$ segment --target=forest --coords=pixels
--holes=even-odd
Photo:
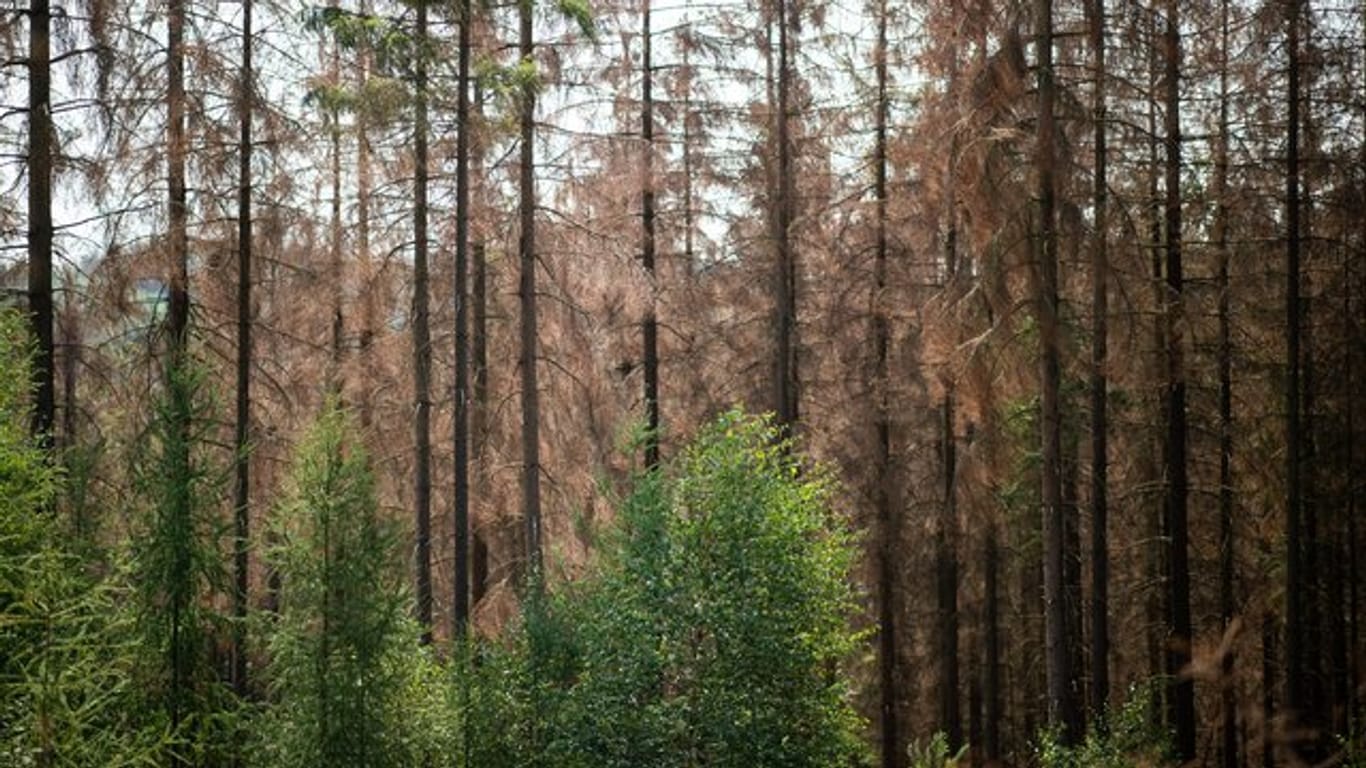
[[[1366,766],[1366,678],[1357,513],[1364,496],[1366,295],[1366,6],[1359,0],[477,0],[10,0],[0,10],[0,765],[18,768],[813,766],[1076,768]]]

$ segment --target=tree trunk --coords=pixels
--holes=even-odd
[[[28,156],[28,265],[27,272],[28,310],[35,346],[32,370],[34,389],[34,409],[31,422],[32,433],[44,447],[50,447],[55,417],[55,379],[54,334],[52,185],[53,170],[50,31],[51,21],[50,0],[31,0],[29,11]]]
[[[939,704],[939,729],[946,735],[950,752],[956,752],[962,744],[961,708],[959,694],[958,623],[958,566],[955,548],[957,520],[955,479],[956,471],[956,448],[954,432],[954,407],[950,392],[945,397],[942,414],[942,458],[944,503],[936,539],[939,678],[938,684]]]
[[[537,320],[535,222],[536,195],[534,173],[535,86],[528,82],[521,95],[520,132],[519,216],[520,220],[519,251],[520,272],[519,289],[521,320],[521,361],[523,478],[522,485],[528,586],[533,595],[540,593],[542,576],[539,434],[539,395],[537,377]],[[522,0],[519,5],[519,49],[522,62],[527,63],[534,61],[533,16],[530,0]]]
[[[253,178],[252,174],[253,54],[253,0],[242,0],[241,61],[239,77],[239,152],[237,301],[236,400],[234,440],[234,580],[233,611],[234,619],[232,685],[237,696],[245,698],[248,692],[246,630],[249,584],[249,505],[250,495],[249,460],[251,404],[250,393],[252,354],[252,253],[253,237],[252,204]]]
[[[1091,267],[1092,333],[1090,384],[1091,504],[1092,596],[1090,660],[1091,670],[1091,706],[1094,715],[1103,716],[1109,702],[1109,632],[1108,609],[1109,568],[1108,545],[1108,396],[1107,392],[1108,296],[1108,217],[1106,59],[1106,12],[1104,0],[1094,0],[1090,20],[1090,34],[1095,73],[1093,97],[1094,145],[1094,183],[1093,192],[1094,226]]]
[[[1301,319],[1300,296],[1300,190],[1299,147],[1300,113],[1299,28],[1302,13],[1299,0],[1286,0],[1285,17],[1287,40],[1287,145],[1285,187],[1286,255],[1285,294],[1286,350],[1287,375],[1285,385],[1286,409],[1286,583],[1285,654],[1286,676],[1285,706],[1297,722],[1304,723],[1308,701],[1306,642],[1307,625],[1308,575],[1305,571],[1300,454],[1301,437],[1300,370]]]
[[[1186,390],[1183,353],[1183,278],[1181,185],[1180,68],[1181,64],[1179,0],[1167,0],[1164,42],[1165,221],[1166,291],[1164,311],[1167,342],[1166,412],[1167,428],[1165,460],[1168,591],[1167,659],[1166,672],[1171,683],[1168,720],[1175,733],[1174,754],[1182,761],[1195,758],[1194,682],[1186,672],[1191,652],[1191,627],[1187,505],[1188,495]]]
[[[414,248],[413,341],[415,398],[414,421],[415,457],[414,486],[414,509],[416,540],[416,614],[421,630],[421,643],[428,644],[432,638],[433,608],[431,572],[431,472],[430,409],[431,345],[429,323],[428,229],[428,194],[427,31],[428,11],[426,2],[418,2],[416,36],[418,50],[416,65],[414,136]]]
[[[1276,743],[1274,718],[1275,714],[1276,657],[1277,653],[1276,644],[1277,635],[1274,614],[1269,611],[1263,616],[1262,627],[1262,682],[1263,686],[1262,711],[1262,768],[1274,768],[1276,764]]]
[[[644,396],[647,435],[644,450],[644,463],[647,470],[655,468],[659,463],[659,367],[656,313],[656,238],[654,172],[654,119],[651,17],[650,0],[642,0],[642,104],[641,111],[642,167],[641,191],[642,205],[642,242],[641,263],[646,273],[649,295],[645,316],[642,323],[642,345]]]
[[[777,421],[786,434],[792,434],[799,417],[799,401],[797,357],[797,309],[796,300],[797,278],[795,259],[790,230],[793,216],[793,186],[789,118],[791,85],[790,80],[789,0],[776,0],[778,37],[777,93],[775,110],[777,163],[773,207],[773,235],[776,256],[775,293],[776,336],[775,407]]]
[[[875,62],[877,85],[877,103],[875,107],[874,192],[876,204],[872,336],[875,365],[873,388],[875,419],[875,500],[878,531],[878,578],[881,763],[884,768],[899,768],[903,761],[898,718],[899,685],[897,655],[897,620],[896,559],[900,533],[899,516],[894,508],[892,494],[891,432],[889,405],[889,330],[887,300],[888,242],[887,228],[888,124],[887,0],[879,0]]]
[[[1060,367],[1058,308],[1057,240],[1055,206],[1055,90],[1053,66],[1053,0],[1035,0],[1038,92],[1038,116],[1035,154],[1039,213],[1038,257],[1039,262],[1036,304],[1040,344],[1042,486],[1044,551],[1045,644],[1049,723],[1061,727],[1064,743],[1075,743],[1080,737],[1079,708],[1074,697],[1074,679],[1067,628],[1066,598],[1064,584],[1064,509],[1061,490]]]
[[[1233,490],[1231,470],[1232,454],[1232,418],[1230,297],[1227,188],[1229,143],[1228,134],[1228,55],[1229,15],[1228,0],[1220,0],[1220,54],[1218,135],[1216,144],[1214,190],[1215,204],[1214,238],[1218,261],[1218,356],[1220,457],[1219,464],[1220,575],[1220,611],[1223,630],[1227,636],[1231,630],[1236,608],[1234,588],[1235,554]],[[1234,650],[1231,644],[1221,660],[1221,692],[1222,768],[1237,768],[1239,754]]]
[[[984,756],[989,765],[1000,760],[1002,753],[1000,735],[1002,714],[1001,707],[1001,689],[998,576],[999,572],[999,556],[996,527],[992,524],[988,529],[985,547],[985,573],[984,578],[985,602],[984,633],[985,637],[984,726],[983,742]]]
[[[468,626],[470,606],[469,539],[469,423],[470,393],[468,299],[470,192],[470,74],[472,5],[470,0],[460,0],[457,77],[456,218],[456,234],[453,297],[455,313],[454,447],[454,488],[453,541],[454,561],[452,615],[452,640],[456,641],[463,637]]]

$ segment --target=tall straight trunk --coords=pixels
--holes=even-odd
[[[330,111],[329,141],[330,145],[329,153],[331,186],[329,241],[328,287],[331,295],[329,348],[331,357],[328,378],[328,389],[339,395],[344,391],[344,374],[342,367],[344,337],[343,276],[342,164],[342,130],[340,109],[333,107]],[[340,43],[333,42],[329,55],[329,80],[334,87],[340,87]],[[337,0],[332,0],[335,9]]]
[[[1053,0],[1035,0],[1035,24],[1038,86],[1038,112],[1035,158],[1039,215],[1038,252],[1039,259],[1036,304],[1040,344],[1042,486],[1044,550],[1045,647],[1049,724],[1061,727],[1064,743],[1075,743],[1080,737],[1080,708],[1076,700],[1068,631],[1064,577],[1065,508],[1062,502],[1060,399],[1060,352],[1059,348],[1057,239],[1055,201],[1055,88],[1053,66]]]
[[[528,585],[533,596],[541,591],[542,584],[541,504],[540,493],[539,398],[537,375],[537,353],[538,333],[536,283],[535,214],[536,197],[534,153],[536,97],[534,85],[527,83],[521,95],[519,181],[519,261],[520,269],[519,292],[521,322],[520,341],[523,471],[522,486]],[[531,0],[519,0],[519,53],[524,64],[534,61],[533,17]]]
[[[789,117],[791,88],[789,18],[789,0],[776,0],[778,36],[778,50],[775,121],[777,163],[773,207],[773,236],[776,260],[775,281],[775,355],[775,407],[778,424],[790,435],[799,418],[799,401],[797,357],[797,309],[796,300],[797,278],[795,256],[790,232],[793,215],[793,197],[795,190],[793,183]]]
[[[683,228],[684,248],[683,253],[685,267],[691,275],[697,267],[694,250],[695,200],[693,175],[695,166],[693,142],[694,134],[693,123],[695,119],[692,102],[693,75],[690,58],[690,46],[684,45],[682,51],[682,117],[681,158],[683,173]],[[685,21],[689,33],[691,33],[691,22]]]
[[[875,419],[875,498],[878,542],[877,559],[877,597],[878,601],[881,761],[882,768],[898,768],[903,763],[898,713],[897,613],[896,562],[900,532],[899,517],[893,503],[889,390],[889,329],[887,299],[888,245],[887,220],[888,135],[887,0],[879,0],[875,62],[877,85],[877,103],[875,107],[874,189],[875,201],[875,236],[872,338],[875,366],[873,387]]]
[[[50,446],[55,417],[55,376],[54,343],[52,186],[53,169],[50,30],[51,22],[50,0],[31,0],[29,11],[28,156],[28,233],[28,312],[36,345],[32,371],[34,390],[34,408],[30,429],[44,446]]]
[[[1263,616],[1262,627],[1262,686],[1263,690],[1262,703],[1262,768],[1272,768],[1276,765],[1274,720],[1275,712],[1276,659],[1277,651],[1276,644],[1277,636],[1274,614],[1269,611]]]
[[[414,167],[414,249],[413,340],[415,399],[414,420],[415,458],[414,485],[414,509],[416,540],[416,614],[421,630],[421,643],[430,643],[432,636],[433,608],[431,569],[431,470],[430,411],[431,345],[429,323],[428,226],[428,186],[427,39],[428,8],[425,1],[417,4],[416,38],[418,49],[415,73]]]
[[[1232,414],[1230,296],[1227,193],[1229,153],[1228,66],[1229,0],[1220,0],[1220,33],[1219,112],[1215,156],[1214,196],[1215,200],[1214,239],[1218,262],[1218,348],[1219,428],[1220,614],[1224,632],[1230,633],[1236,609],[1234,589],[1235,569],[1235,542],[1232,473]],[[1234,651],[1231,646],[1221,660],[1221,748],[1223,768],[1237,768],[1239,755]]]
[[[1288,69],[1287,76],[1287,149],[1285,182],[1286,272],[1285,306],[1287,374],[1285,384],[1286,410],[1286,468],[1286,582],[1285,655],[1286,677],[1285,705],[1294,719],[1303,719],[1308,699],[1306,645],[1307,592],[1308,576],[1304,571],[1304,555],[1300,453],[1301,436],[1300,375],[1301,316],[1300,299],[1300,190],[1299,147],[1300,113],[1299,28],[1302,13],[1299,0],[1285,0]]]
[[[980,746],[983,737],[982,720],[982,683],[979,659],[974,655],[970,655],[968,677],[969,681],[967,742],[969,753],[967,760],[971,766],[981,766]],[[970,638],[968,647],[975,647],[975,638]]]
[[[1155,306],[1153,332],[1155,357],[1167,348],[1166,332],[1161,310],[1165,300],[1162,238],[1163,228],[1162,199],[1159,194],[1160,142],[1157,112],[1157,96],[1160,83],[1157,50],[1157,12],[1151,9],[1147,14],[1147,102],[1146,121],[1148,141],[1146,224],[1148,228],[1148,249],[1151,284],[1155,293]],[[1164,494],[1160,504],[1149,505],[1151,510],[1147,519],[1148,565],[1152,587],[1148,592],[1145,607],[1146,614],[1148,675],[1152,679],[1160,679],[1165,673],[1164,637],[1167,574],[1165,553],[1166,519]],[[1152,723],[1164,722],[1167,693],[1165,689],[1153,698]],[[1153,456],[1165,456],[1165,424],[1153,432]],[[1154,479],[1154,486],[1166,482],[1160,469],[1152,465],[1150,474]],[[1159,400],[1159,414],[1165,414],[1165,400]],[[1154,377],[1161,376],[1161,372],[1153,371]]]
[[[481,457],[486,440],[488,400],[488,268],[482,235],[476,226],[470,230],[470,248],[472,263],[472,318],[473,322],[471,348],[473,410],[471,414],[471,430],[475,443],[475,454]],[[483,144],[477,133],[471,136],[470,152],[470,174],[473,179],[482,179],[484,174],[484,155]],[[474,121],[482,125],[484,92],[477,81],[473,83],[474,92],[472,108]]]
[[[999,570],[1000,560],[996,526],[990,525],[987,532],[984,555],[985,563],[984,587],[985,593],[984,638],[984,728],[983,741],[984,757],[989,764],[1000,760],[1002,753],[1000,736],[1002,715],[1001,668],[1001,652],[999,628]]]
[[[361,303],[357,356],[362,370],[372,370],[373,363],[371,358],[377,323],[374,268],[370,248],[370,196],[372,187],[369,131],[364,109],[355,111],[354,120],[356,139],[356,248],[358,263],[358,287]],[[373,407],[370,384],[362,379],[359,394],[359,410],[361,425],[368,432],[373,420]],[[363,93],[367,86],[371,67],[370,52],[363,45],[358,52],[358,88]],[[362,0],[360,6],[362,15],[370,12],[370,0]]]
[[[652,469],[659,464],[659,367],[656,312],[656,227],[654,177],[654,118],[651,17],[650,0],[642,0],[642,104],[641,111],[642,167],[641,191],[642,205],[642,241],[641,262],[646,274],[650,294],[642,327],[643,378],[647,436],[644,448],[644,462],[647,469]]]
[[[186,336],[189,323],[187,204],[184,61],[184,36],[186,20],[185,0],[168,0],[167,93],[168,231],[168,259],[169,281],[167,322],[171,365],[178,366],[183,363],[183,354],[188,342]]]
[[[1105,714],[1109,695],[1109,646],[1108,596],[1109,580],[1108,532],[1108,390],[1106,365],[1108,353],[1108,216],[1106,58],[1106,12],[1104,0],[1094,0],[1089,29],[1095,79],[1093,93],[1094,149],[1094,179],[1093,194],[1094,226],[1091,266],[1092,332],[1090,380],[1091,511],[1092,587],[1090,662],[1091,670],[1091,708],[1097,716]]]
[[[253,27],[253,0],[242,0],[241,59],[239,78],[239,152],[237,300],[236,401],[234,439],[234,577],[233,612],[234,618],[232,684],[237,696],[245,697],[248,691],[246,629],[249,583],[249,521],[250,465],[249,456],[251,405],[250,393],[252,354],[252,253],[253,237],[252,204],[253,179],[252,170]]]
[[[958,566],[955,548],[957,521],[955,477],[956,473],[956,446],[954,434],[954,406],[951,392],[945,395],[942,414],[942,459],[944,504],[936,540],[936,551],[939,676],[938,686],[939,702],[939,729],[946,735],[950,752],[956,752],[962,743],[961,705],[959,693],[958,622]]]
[[[1167,343],[1166,404],[1167,433],[1165,450],[1167,538],[1168,607],[1166,672],[1171,683],[1169,722],[1175,733],[1174,752],[1179,759],[1188,760],[1195,757],[1194,682],[1185,671],[1191,655],[1191,625],[1188,529],[1187,410],[1182,331],[1183,283],[1181,184],[1180,68],[1181,64],[1179,0],[1167,0],[1164,42],[1165,226],[1166,292],[1164,306]]]
[[[453,447],[454,459],[454,488],[453,541],[454,561],[452,615],[452,639],[458,639],[464,636],[469,620],[470,601],[469,542],[469,464],[470,354],[468,293],[470,208],[470,76],[472,4],[469,0],[459,0],[459,36],[457,59],[456,233],[453,297],[455,313],[455,359]]]

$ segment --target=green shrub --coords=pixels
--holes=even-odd
[[[855,554],[851,537],[832,509],[832,485],[823,471],[803,466],[771,423],[732,411],[704,430],[693,445],[666,469],[640,477],[620,509],[617,528],[606,535],[601,559],[591,576],[562,588],[543,603],[530,602],[513,644],[491,654],[481,671],[471,716],[489,720],[472,724],[482,765],[607,766],[845,766],[863,757],[862,723],[851,707],[849,683],[839,668],[859,642],[849,623],[857,604],[848,574]]]
[[[1161,727],[1152,723],[1149,716],[1158,684],[1151,682],[1131,689],[1127,700],[1121,708],[1111,711],[1104,721],[1091,729],[1083,743],[1074,747],[1064,746],[1053,732],[1045,731],[1040,736],[1037,755],[1041,768],[1152,768],[1171,764],[1169,736]]]
[[[427,650],[418,648],[416,628],[406,619],[404,582],[396,553],[396,531],[378,516],[373,478],[362,448],[353,440],[347,416],[333,402],[326,409],[298,450],[284,498],[272,521],[276,544],[267,555],[283,582],[278,616],[261,617],[268,637],[270,701],[261,718],[256,765],[296,768],[373,767],[416,765],[428,723],[412,716],[429,710],[434,681],[441,681]]]
[[[130,682],[138,636],[113,582],[88,573],[53,512],[60,485],[59,472],[28,435],[29,354],[21,317],[0,311],[0,764],[11,766],[60,766],[101,768],[149,764],[162,743],[155,721],[146,719]]]

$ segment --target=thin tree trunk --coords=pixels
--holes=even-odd
[[[51,21],[50,0],[31,0],[29,11],[28,156],[28,253],[28,312],[36,345],[32,369],[34,389],[34,409],[31,422],[32,433],[46,447],[50,447],[55,417],[55,374],[54,341],[52,183],[53,170],[50,31]]]
[[[253,178],[252,171],[253,55],[252,0],[242,0],[241,61],[239,77],[239,146],[237,318],[236,399],[234,440],[234,620],[232,684],[237,695],[244,698],[248,694],[246,628],[249,587],[249,536],[250,462],[249,457],[251,405],[250,393],[252,354],[252,253],[253,237],[252,204]]]
[[[985,573],[984,577],[985,603],[984,633],[985,640],[984,729],[983,739],[984,755],[988,765],[1000,760],[1002,753],[1000,736],[1002,713],[1000,657],[1001,653],[999,629],[999,593],[998,589],[999,559],[997,529],[992,525],[988,528],[985,546]]]
[[[168,317],[168,331],[172,365],[181,366],[184,351],[188,342],[186,335],[189,323],[187,205],[187,195],[185,175],[186,161],[184,61],[184,34],[186,19],[185,0],[168,0],[167,127],[168,191],[168,266],[170,275]]]
[[[936,538],[939,678],[938,684],[939,704],[939,728],[946,735],[950,752],[956,752],[962,744],[962,727],[959,691],[958,626],[958,567],[955,545],[957,521],[955,476],[956,472],[956,446],[954,432],[954,409],[951,391],[945,395],[942,414],[942,459],[944,504]]]
[[[875,498],[878,529],[878,583],[881,764],[884,768],[899,768],[903,761],[899,729],[898,699],[896,555],[900,531],[899,516],[893,506],[892,492],[891,431],[889,405],[889,331],[887,299],[888,244],[887,225],[888,127],[887,0],[879,0],[877,47],[875,51],[877,98],[875,117],[875,166],[874,193],[876,202],[875,223],[874,286],[872,329],[875,369],[873,386],[875,417]]]
[[[523,478],[522,485],[528,584],[532,595],[539,594],[542,587],[541,503],[540,496],[539,395],[537,377],[537,337],[538,333],[536,283],[535,216],[536,194],[534,173],[535,105],[535,86],[527,84],[521,95],[520,133],[519,216],[520,220],[519,251],[520,272],[519,289],[521,320],[521,361]],[[530,0],[521,0],[519,4],[519,50],[522,61],[528,63],[534,61],[533,14]]]
[[[1300,299],[1300,172],[1299,165],[1300,93],[1299,48],[1300,0],[1285,0],[1288,69],[1287,96],[1287,151],[1285,183],[1286,259],[1286,280],[1285,303],[1287,377],[1285,384],[1286,410],[1286,583],[1285,654],[1286,676],[1285,705],[1293,718],[1302,722],[1308,702],[1307,667],[1305,652],[1307,605],[1307,575],[1304,571],[1304,555],[1300,453],[1301,436],[1300,373],[1301,316]]]
[[[470,601],[469,544],[470,527],[469,522],[469,417],[470,395],[468,298],[470,193],[470,74],[472,6],[470,0],[460,0],[457,77],[456,218],[456,234],[453,296],[455,313],[454,447],[454,488],[453,541],[454,559],[452,618],[453,626],[452,639],[457,641],[464,636],[469,622]]]
[[[1167,0],[1164,42],[1165,221],[1166,291],[1164,311],[1167,341],[1166,413],[1167,429],[1165,460],[1166,477],[1167,553],[1169,607],[1166,672],[1171,682],[1169,709],[1170,726],[1175,730],[1174,753],[1181,761],[1195,758],[1194,682],[1187,673],[1191,650],[1190,587],[1187,506],[1188,497],[1186,389],[1183,354],[1183,278],[1181,187],[1180,68],[1181,64],[1179,0]]]
[[[789,118],[791,85],[790,80],[789,0],[776,0],[778,36],[777,90],[775,115],[777,152],[773,230],[776,257],[775,290],[776,337],[775,404],[777,423],[790,435],[799,419],[799,402],[797,356],[796,266],[790,231],[793,215],[793,186]]]
[[[1219,120],[1216,150],[1214,187],[1215,205],[1214,237],[1218,260],[1218,337],[1219,425],[1220,614],[1225,634],[1230,633],[1236,609],[1234,589],[1235,570],[1234,505],[1231,467],[1233,446],[1232,435],[1232,413],[1230,299],[1227,184],[1228,180],[1228,55],[1229,15],[1228,0],[1220,0],[1220,27]],[[1231,645],[1221,661],[1222,764],[1224,768],[1237,768],[1239,755],[1234,651]]]
[[[1060,367],[1058,308],[1057,239],[1055,207],[1055,90],[1053,66],[1053,0],[1035,0],[1038,92],[1038,113],[1035,155],[1039,212],[1039,276],[1036,300],[1040,345],[1042,486],[1044,549],[1045,646],[1049,723],[1061,727],[1064,743],[1075,743],[1080,737],[1079,707],[1073,695],[1074,684],[1068,636],[1064,576],[1064,509],[1061,490]]]
[[[474,438],[476,456],[482,456],[487,439],[488,383],[488,268],[482,234],[477,227],[472,227],[470,236],[473,277],[473,290],[472,303],[473,321],[471,353],[472,359],[472,390],[474,406],[471,416],[471,431]],[[470,150],[470,173],[473,180],[482,179],[484,174],[484,148],[476,131],[471,137]],[[475,81],[473,106],[474,122],[482,125],[484,98],[482,87]],[[471,197],[478,197],[472,189]]]
[[[646,273],[649,295],[645,316],[642,323],[642,344],[644,396],[647,434],[644,449],[644,464],[647,469],[654,469],[660,461],[659,442],[660,417],[659,402],[659,366],[656,312],[656,238],[654,172],[654,118],[651,17],[650,0],[642,0],[642,104],[641,111],[642,167],[641,191],[642,205],[642,242],[641,263]]]
[[[1107,392],[1108,296],[1108,217],[1106,59],[1106,10],[1104,0],[1094,0],[1090,22],[1090,32],[1095,79],[1093,95],[1094,147],[1094,183],[1093,192],[1094,226],[1091,267],[1092,335],[1090,382],[1091,497],[1092,599],[1090,656],[1091,674],[1091,706],[1094,715],[1103,716],[1108,705],[1109,689],[1109,631],[1108,608],[1109,567],[1108,544],[1108,396]]]
[[[1276,764],[1275,749],[1276,745],[1274,717],[1275,711],[1276,657],[1277,653],[1276,644],[1277,635],[1274,614],[1269,611],[1263,616],[1262,627],[1262,679],[1263,687],[1262,710],[1262,768],[1274,768]]]
[[[358,350],[362,370],[374,370],[374,364],[371,358],[377,322],[376,315],[375,276],[370,248],[370,215],[371,175],[369,135],[365,110],[356,110],[355,118],[357,165],[356,234],[357,242],[356,249],[359,262],[359,289],[362,303]],[[362,427],[368,431],[373,419],[372,385],[362,379],[359,395],[359,408]],[[362,45],[359,55],[358,87],[363,93],[367,86],[371,64],[368,50]],[[361,4],[362,14],[369,14],[369,1],[363,0]]]
[[[414,493],[416,544],[416,614],[421,630],[421,643],[428,644],[432,638],[433,608],[431,572],[431,473],[430,408],[431,346],[429,322],[428,229],[428,196],[427,33],[428,11],[426,2],[417,3],[416,37],[418,49],[416,64],[414,139],[414,261],[413,338],[415,398],[414,423],[415,454]]]

